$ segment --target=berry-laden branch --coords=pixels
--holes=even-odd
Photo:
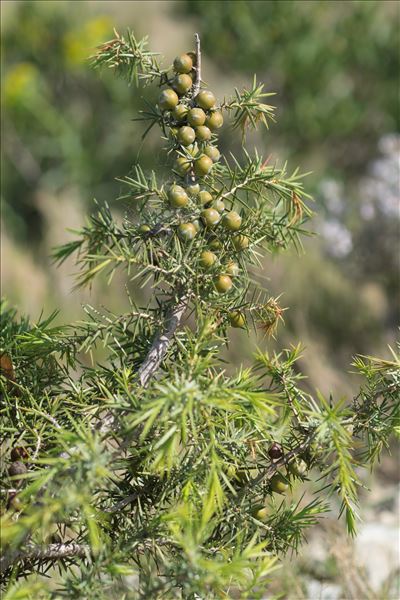
[[[285,454],[283,454],[271,462],[271,464],[266,470],[261,472],[255,479],[251,481],[252,486],[257,484],[264,479],[268,480],[272,478],[277,472],[281,468],[290,464],[297,457],[302,455],[312,442],[315,436],[315,432],[311,431],[304,440],[294,448]]]
[[[156,337],[146,357],[138,371],[139,382],[145,388],[160,366],[176,331],[180,325],[184,314],[188,304],[188,297],[184,296],[176,305],[172,306],[165,319],[166,326],[164,331]],[[193,88],[193,97],[195,98],[200,90],[201,80],[201,46],[200,37],[197,32],[195,35],[195,78]]]

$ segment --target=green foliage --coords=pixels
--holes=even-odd
[[[354,365],[358,370],[366,378],[366,382],[355,399],[353,405],[353,410],[357,412],[358,416],[356,427],[356,433],[367,438],[368,442],[363,459],[373,465],[380,455],[383,449],[388,449],[390,436],[394,431],[398,437],[400,433],[399,422],[399,384],[400,370],[399,355],[392,350],[393,360],[384,360],[372,357],[364,357],[360,356],[356,358]]]
[[[205,176],[196,175],[196,162],[210,144],[202,141],[188,151],[171,132],[176,125],[173,115],[156,107],[154,123],[161,125],[167,155],[180,156],[190,165],[186,174],[171,167],[167,182],[137,166],[124,182],[134,215],[120,222],[107,206],[99,208],[74,241],[54,251],[59,263],[76,252],[79,285],[86,285],[106,273],[110,282],[117,268],[123,267],[129,280],[152,287],[154,293],[147,308],[139,307],[128,297],[129,309],[120,315],[86,306],[86,319],[76,325],[54,326],[55,314],[34,324],[4,306],[1,348],[2,472],[5,483],[2,492],[3,557],[0,562],[5,594],[29,598],[20,579],[26,577],[44,598],[216,598],[240,594],[244,598],[261,598],[281,555],[299,549],[307,530],[330,508],[345,511],[348,530],[354,534],[360,469],[370,466],[398,428],[399,358],[389,361],[355,359],[367,383],[351,405],[304,391],[298,365],[300,345],[277,355],[259,351],[252,366],[229,375],[220,353],[229,340],[229,314],[239,310],[247,323],[258,323],[267,332],[275,332],[283,310],[252,275],[264,254],[299,245],[310,211],[298,171],[288,176],[286,167],[271,166],[255,153],[216,162]],[[112,67],[131,82],[152,79],[156,69],[143,44],[128,31],[126,43],[120,35],[99,48],[94,64]],[[234,110],[233,124],[243,124],[244,115],[254,124],[270,113],[263,102],[262,87],[254,85],[251,100],[248,91],[206,113]],[[198,182],[211,194],[211,202],[222,201],[224,214],[234,214],[234,228],[227,227],[225,217],[210,226],[204,221],[204,207],[194,188]],[[170,205],[168,191],[171,183],[187,190],[187,203],[180,209]],[[180,102],[195,107],[201,73],[193,70],[194,90],[181,95]],[[310,502],[295,497],[306,479],[315,483],[315,498]],[[200,268],[200,256],[208,248],[218,256],[210,270]],[[172,73],[156,71],[160,85],[170,85]],[[193,239],[182,239],[180,225],[193,225]],[[232,285],[219,290],[214,281],[226,276]],[[50,572],[58,590],[43,577],[56,564],[59,573]],[[273,443],[281,445],[280,457],[270,457]],[[98,361],[99,347],[108,355]],[[211,144],[216,147],[217,135],[213,131]],[[233,261],[236,268],[226,275]]]
[[[264,84],[258,85],[254,75],[253,85],[251,90],[244,89],[240,93],[236,88],[235,93],[235,98],[226,103],[225,109],[234,111],[233,129],[240,128],[244,134],[246,127],[251,126],[256,129],[259,122],[268,127],[268,119],[274,120],[274,107],[266,104],[260,101],[264,98],[274,95],[274,93],[263,93]]]
[[[23,0],[9,7],[2,37],[2,47],[4,60],[2,98],[3,104],[2,124],[4,144],[2,193],[4,217],[7,223],[7,229],[19,242],[28,240],[39,253],[38,243],[43,241],[47,219],[41,198],[50,196],[56,203],[58,194],[67,192],[84,206],[95,196],[101,201],[114,193],[115,187],[113,180],[118,173],[127,172],[132,163],[132,157],[139,149],[139,143],[135,143],[137,131],[135,125],[121,127],[121,123],[129,123],[140,102],[123,81],[116,81],[105,74],[102,79],[88,69],[88,56],[98,44],[105,41],[112,30],[112,20],[106,11],[88,12],[85,3],[77,3],[73,12],[69,10],[69,4],[64,2],[35,2]],[[149,153],[142,153],[142,163],[149,164]],[[118,104],[118,111],[109,109]]]
[[[130,83],[134,83],[138,86],[140,79],[150,83],[156,78],[161,76],[161,72],[156,58],[157,54],[147,50],[147,38],[137,41],[128,29],[126,40],[115,31],[116,38],[102,44],[100,52],[93,56],[92,65],[95,68],[107,67],[114,70],[116,74],[126,79]]]
[[[141,572],[139,597],[173,595],[180,585],[188,597],[193,592],[212,595],[233,583],[251,596],[274,566],[274,556],[300,545],[306,529],[326,510],[326,490],[354,503],[356,491],[352,462],[369,465],[371,453],[378,454],[374,440],[386,431],[386,444],[394,426],[384,415],[374,420],[373,397],[365,391],[347,408],[304,393],[298,386],[300,378],[295,365],[300,349],[294,349],[283,356],[259,355],[254,370],[241,371],[233,378],[224,377],[216,353],[214,331],[205,324],[199,332],[181,331],[179,338],[180,351],[170,358],[168,371],[145,392],[136,386],[129,358],[119,356],[125,366],[86,368],[80,381],[59,364],[63,384],[51,385],[43,379],[43,373],[59,354],[57,345],[63,332],[50,331],[47,324],[27,330],[25,320],[20,337],[17,333],[19,355],[13,352],[17,379],[27,383],[18,385],[18,396],[5,379],[3,390],[6,407],[14,407],[10,414],[3,412],[4,433],[7,439],[4,462],[7,466],[10,448],[23,444],[29,448],[29,476],[18,494],[24,508],[15,522],[11,510],[2,518],[3,543],[6,549],[21,547],[24,539],[40,546],[48,542],[50,532],[88,545],[94,558],[87,562],[71,558],[63,562],[65,596],[76,597],[90,586],[97,591],[104,576],[108,582],[101,595],[112,594],[122,573]],[[310,505],[277,499],[268,486],[275,469],[283,470],[299,453],[307,461],[309,478],[323,477],[324,488]],[[391,381],[390,394],[385,397],[386,413],[398,411],[399,399],[398,362],[381,363],[377,373],[375,360],[362,366],[369,371],[369,386],[374,386],[384,378]],[[16,575],[40,572],[52,564],[53,560],[19,564]],[[285,452],[282,459],[272,464],[266,451],[278,435]],[[269,515],[265,524],[253,518],[253,507],[266,496]],[[102,415],[111,410],[117,424],[111,433],[101,434]],[[153,560],[164,565],[168,578],[157,576],[152,566]],[[293,476],[288,470],[286,475],[291,486],[300,485],[304,476]],[[47,390],[39,407],[31,389]],[[67,569],[78,560],[81,568],[78,574]],[[108,323],[109,338],[114,338],[115,323]],[[370,423],[365,431],[366,414]],[[68,330],[72,347],[74,339]]]

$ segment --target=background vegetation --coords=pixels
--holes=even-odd
[[[233,87],[248,84],[254,71],[266,83],[267,91],[276,91],[277,124],[266,133],[252,134],[248,139],[279,163],[281,155],[290,158],[290,166],[313,171],[307,184],[314,196],[317,216],[311,227],[320,235],[310,237],[303,256],[271,257],[267,270],[271,295],[285,289],[282,304],[290,308],[285,313],[286,328],[279,329],[276,344],[279,348],[301,340],[308,348],[301,364],[311,383],[328,395],[331,388],[344,392],[353,391],[359,382],[347,372],[355,352],[386,356],[386,345],[395,341],[399,319],[399,212],[398,199],[400,138],[397,86],[399,67],[398,2],[205,2],[188,0],[179,2],[74,2],[73,12],[69,2],[3,2],[3,49],[2,263],[3,291],[20,310],[36,317],[60,307],[62,321],[79,318],[81,301],[123,310],[119,293],[99,284],[90,295],[69,293],[73,283],[68,264],[56,271],[49,257],[53,246],[70,238],[65,227],[78,227],[93,208],[93,197],[102,203],[117,195],[119,186],[114,178],[126,172],[139,158],[144,168],[161,159],[158,135],[154,131],[142,149],[142,126],[131,120],[145,103],[138,94],[110,76],[99,77],[88,69],[86,58],[98,44],[112,37],[112,27],[129,25],[139,37],[149,32],[152,43],[171,58],[186,45],[191,49],[193,32],[198,30],[202,39],[206,79],[220,98]],[[236,363],[247,360],[255,346],[267,343],[260,337],[250,339],[238,331],[236,348],[229,356]],[[229,128],[225,128],[220,138],[221,150],[231,145]],[[391,462],[380,473],[393,481]],[[130,206],[120,205],[122,215]]]

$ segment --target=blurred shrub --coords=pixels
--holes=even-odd
[[[380,286],[387,296],[387,306],[381,312],[385,326],[395,328],[400,319],[398,299],[400,292],[400,240],[399,236],[400,226],[399,186],[400,176],[400,134],[386,134],[378,141],[379,154],[372,162],[365,164],[365,174],[351,186],[340,181],[326,180],[321,182],[318,196],[323,208],[315,225],[321,236],[325,253],[340,269],[343,275],[360,291],[360,285],[366,282]]]
[[[204,51],[217,61],[223,71],[240,70],[250,76],[254,72],[263,73],[270,90],[278,92],[277,111],[279,126],[276,131],[294,153],[303,156],[315,148],[332,166],[345,171],[363,168],[366,159],[374,155],[377,139],[385,132],[395,131],[399,126],[398,91],[395,84],[400,68],[400,54],[396,3],[371,1],[367,2],[284,2],[266,1],[204,2],[200,0],[186,0],[178,4],[186,14],[198,17],[196,25],[201,33]],[[267,134],[269,140],[274,136],[275,128]]]
[[[197,17],[205,55],[210,55],[225,73],[239,69],[250,76],[255,70],[266,80],[270,89],[278,92],[278,127],[271,127],[267,140],[274,145],[281,144],[304,169],[309,163],[319,176],[364,169],[367,159],[374,156],[378,136],[398,128],[397,90],[394,84],[400,69],[394,5],[383,2],[246,2],[239,0],[233,3],[184,0],[171,8]],[[55,190],[68,186],[76,189],[83,199],[108,199],[115,188],[113,180],[118,173],[126,172],[139,151],[142,128],[130,121],[141,101],[117,82],[99,77],[88,70],[87,59],[95,46],[110,36],[114,22],[100,2],[93,12],[84,2],[75,3],[73,12],[69,2],[16,2],[4,28],[2,44],[4,61],[3,116],[4,179],[2,188],[7,224],[19,238],[41,238],[40,208],[34,199],[39,185]],[[151,163],[148,145],[141,161],[145,166]],[[132,17],[136,14],[137,4],[132,3]]]
[[[72,11],[70,2],[18,2],[13,5],[3,32],[4,81],[3,90],[4,111],[2,117],[3,141],[3,171],[5,175],[2,184],[5,217],[8,229],[19,240],[41,241],[43,220],[37,197],[37,192],[44,188],[56,193],[65,188],[85,201],[91,202],[94,196],[104,201],[116,195],[115,177],[120,173],[126,172],[134,161],[140,145],[140,134],[131,120],[141,102],[125,85],[106,76],[101,78],[89,69],[87,59],[97,45],[112,36],[113,20],[107,15],[91,14],[84,2],[74,3]],[[145,165],[150,154],[148,150],[142,158]]]
[[[309,182],[316,198],[319,217],[314,223],[322,237],[322,245],[313,244],[299,271],[287,264],[285,298],[289,306],[301,308],[302,325],[291,310],[287,315],[288,328],[297,336],[305,326],[314,337],[322,335],[330,352],[372,351],[386,339],[392,341],[399,316],[398,298],[399,288],[399,174],[398,149],[393,148],[377,161],[378,147],[398,144],[392,134],[399,129],[398,90],[396,84],[400,70],[400,41],[397,30],[398,4],[390,2],[309,2],[237,1],[232,3],[186,0],[179,5],[184,14],[197,17],[196,25],[202,37],[203,51],[213,57],[225,74],[239,69],[249,77],[256,71],[267,84],[268,90],[277,91],[277,125],[264,134],[270,150],[279,155],[282,144],[293,162],[314,170]],[[369,285],[377,285],[382,294],[380,313],[363,291]]]

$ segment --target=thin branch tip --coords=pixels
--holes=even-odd
[[[194,33],[195,43],[196,66],[195,75],[195,79],[193,89],[193,98],[195,98],[200,91],[201,79],[201,48],[200,37],[198,33]]]

